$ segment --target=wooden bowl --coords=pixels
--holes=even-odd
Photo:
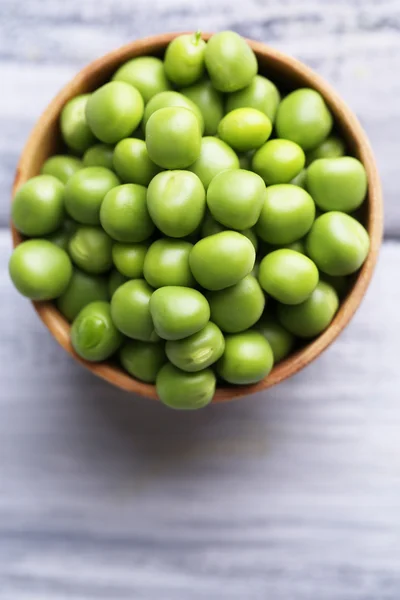
[[[368,257],[355,279],[351,289],[341,305],[332,323],[325,332],[277,365],[266,379],[254,385],[217,388],[213,402],[226,401],[266,389],[292,376],[320,355],[347,325],[357,309],[368,287],[376,262],[382,235],[383,221],[382,198],[379,178],[373,154],[366,135],[356,117],[330,85],[304,64],[262,43],[247,40],[257,56],[260,72],[272,79],[284,90],[307,86],[316,89],[321,93],[333,114],[339,131],[346,141],[350,150],[364,165],[368,176],[369,186],[368,197],[365,204],[364,223],[369,233],[371,245]],[[80,71],[61,91],[48,106],[36,124],[20,157],[13,187],[13,196],[20,185],[39,173],[43,162],[62,148],[58,123],[61,110],[67,101],[78,94],[89,92],[106,82],[117,68],[130,58],[148,54],[161,55],[170,41],[179,34],[170,33],[145,38],[128,44],[94,61]],[[45,302],[33,302],[34,308],[41,319],[64,349],[91,371],[119,388],[151,398],[157,398],[155,387],[134,379],[112,363],[90,363],[79,358],[73,350],[70,341],[70,326],[53,304]],[[11,226],[14,247],[22,241],[18,232]],[[204,34],[204,39],[208,39],[212,34]]]

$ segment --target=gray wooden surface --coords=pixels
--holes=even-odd
[[[139,0],[0,0],[0,225],[0,466],[0,600],[215,600],[398,600],[400,596],[400,426],[399,311],[400,217],[398,179],[400,144],[400,1],[250,0],[157,1]],[[199,28],[210,30],[229,28],[270,43],[310,63],[336,86],[360,117],[371,138],[381,170],[386,204],[386,238],[375,279],[361,308],[346,332],[317,362],[291,380],[263,394],[228,405],[213,407],[195,414],[177,414],[151,402],[113,390],[68,359],[40,323],[28,303],[11,288],[6,271],[11,244],[7,230],[9,191],[17,158],[33,122],[55,92],[88,60],[141,34]]]

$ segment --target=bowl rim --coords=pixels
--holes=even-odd
[[[368,138],[356,116],[330,84],[323,78],[302,62],[264,43],[244,38],[259,58],[274,63],[274,69],[289,73],[291,77],[307,82],[308,86],[320,92],[329,107],[354,144],[356,154],[366,169],[368,180],[368,211],[366,227],[370,237],[370,249],[367,259],[357,275],[351,290],[341,304],[330,326],[319,336],[275,366],[269,375],[261,381],[253,385],[217,387],[213,402],[220,402],[242,397],[267,389],[294,375],[318,357],[337,337],[348,324],[358,308],[366,292],[376,264],[383,233],[383,206],[380,180],[375,160]],[[48,129],[59,116],[61,109],[67,101],[78,93],[83,93],[81,88],[95,75],[101,73],[113,63],[122,63],[131,58],[157,52],[164,49],[171,40],[185,32],[171,32],[137,39],[109,52],[86,65],[67,83],[48,105],[34,126],[19,158],[12,190],[12,200],[18,188],[31,177],[32,159],[40,142],[42,132]],[[63,348],[79,362],[96,375],[121,389],[157,400],[156,388],[132,377],[112,363],[91,363],[79,357],[72,348],[69,333],[70,325],[51,302],[32,302],[37,314]],[[14,248],[23,240],[11,222],[12,243]],[[208,40],[213,33],[202,33],[203,39]]]

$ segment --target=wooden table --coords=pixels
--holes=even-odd
[[[68,0],[2,0],[0,6],[0,186],[2,193],[0,208],[0,453],[0,600],[397,600],[400,596],[400,283],[400,201],[398,192],[400,163],[400,4],[398,0],[337,0],[333,3],[322,0],[202,0],[201,4],[182,0]],[[87,61],[126,41],[148,33],[199,28],[206,30],[229,28],[280,47],[314,67],[335,85],[359,116],[371,138],[381,170],[386,204],[386,239],[375,278],[362,307],[345,333],[316,363],[286,383],[261,395],[192,414],[175,414],[157,404],[116,391],[75,364],[55,343],[25,300],[12,289],[6,270],[11,245],[8,232],[9,192],[17,159],[32,123],[57,90]]]

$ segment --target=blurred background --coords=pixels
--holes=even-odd
[[[197,3],[190,0],[0,0],[0,495],[0,600],[214,600],[398,600],[400,593],[400,378],[398,364],[399,313],[400,205],[398,194],[400,143],[400,0],[203,0]],[[176,414],[152,402],[118,392],[80,368],[57,346],[27,303],[12,289],[6,273],[11,244],[8,229],[10,189],[19,155],[34,122],[57,91],[87,62],[133,39],[160,32],[194,30],[213,31],[229,29],[277,47],[310,65],[328,80],[356,112],[371,139],[381,173],[385,200],[386,238],[372,286],[359,312],[339,340],[315,363],[288,382],[252,398],[190,414]]]

